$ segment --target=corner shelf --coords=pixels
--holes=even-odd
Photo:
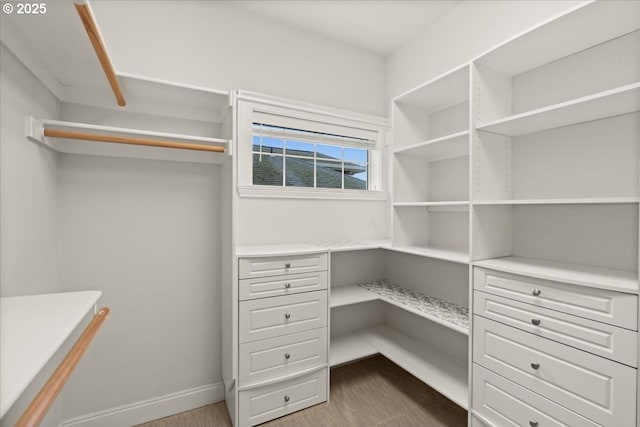
[[[488,205],[536,205],[555,204],[559,205],[576,204],[630,204],[639,203],[640,199],[639,197],[599,197],[594,198],[579,198],[535,199],[521,199],[499,200],[490,200],[474,201],[473,204],[481,206]]]
[[[378,326],[359,332],[358,336],[373,347],[380,353],[464,409],[468,409],[468,376],[467,367],[452,361],[451,357],[437,351],[391,327],[383,326]]]
[[[561,103],[518,114],[478,125],[476,129],[508,136],[515,136],[552,129],[634,112],[640,111],[640,82],[586,96]]]
[[[469,335],[469,313],[468,309],[458,305],[405,288],[397,286],[383,280],[358,285],[358,287],[372,293],[377,294],[379,299],[385,302],[424,318],[465,335]]]
[[[357,285],[333,287],[332,286],[330,296],[330,307],[334,308],[371,301],[375,301],[380,299],[378,295]]]
[[[469,130],[460,132],[422,142],[398,149],[393,152],[397,155],[407,155],[425,158],[428,162],[443,160],[451,158],[460,157],[469,155]]]
[[[205,147],[221,147],[228,151],[230,145],[229,140],[195,136],[142,130],[53,120],[40,120],[30,117],[27,124],[27,138],[32,141],[58,152],[64,153],[144,159],[217,164],[222,163],[229,155],[225,153],[218,153],[191,149],[133,145],[117,143],[84,141],[84,140],[50,138],[44,136],[44,128],[78,132],[98,132],[111,136],[124,136],[159,139],[165,142],[174,142]]]
[[[508,257],[497,258],[475,261],[472,265],[514,274],[519,274],[546,280],[558,281],[577,285],[634,294],[639,294],[638,272],[632,271],[619,270],[583,265],[512,256]]]
[[[336,336],[332,336],[330,340],[330,366],[333,367],[341,365],[371,356],[378,354],[378,350],[361,338],[357,332],[350,332]]]
[[[470,260],[469,254],[461,250],[430,246],[391,246],[385,248],[385,249],[397,252],[404,253],[426,257],[459,263],[468,264]]]

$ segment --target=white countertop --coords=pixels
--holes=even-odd
[[[335,252],[351,251],[373,249],[390,249],[391,245],[389,240],[330,240],[324,241],[298,243],[256,246],[238,246],[236,249],[236,255],[240,257],[246,257],[251,256],[256,257],[314,253],[330,251]]]
[[[3,417],[31,382],[72,333],[102,295],[100,291],[74,292],[0,298],[0,418]]]

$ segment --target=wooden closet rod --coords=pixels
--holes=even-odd
[[[119,106],[125,106],[126,104],[119,82],[103,41],[98,30],[97,26],[90,7],[86,0],[75,0],[74,5],[84,27],[113,92]]]
[[[103,307],[97,313],[51,376],[23,414],[14,427],[35,427],[39,425],[46,414],[87,349],[110,312],[109,307]]]
[[[147,138],[142,138],[102,134],[98,134],[83,132],[78,132],[54,129],[44,129],[44,136],[47,137],[94,141],[124,144],[150,146],[168,148],[184,149],[201,151],[205,151],[221,153],[225,153],[225,148],[220,146],[214,146],[202,144],[166,141]]]

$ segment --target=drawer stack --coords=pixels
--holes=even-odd
[[[636,426],[637,337],[637,295],[628,294],[538,279],[474,267],[473,386],[472,410],[475,416],[493,426],[515,425],[536,427],[551,426],[621,426]]]
[[[327,278],[328,254],[324,252],[315,254],[260,258],[239,258],[239,320],[239,377],[238,381],[239,399],[239,426],[252,426],[305,408],[327,400],[328,339],[327,324],[328,311]]]

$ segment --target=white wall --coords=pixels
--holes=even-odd
[[[497,0],[491,1],[464,1],[432,26],[426,29],[400,49],[392,53],[387,59],[387,94],[392,98],[471,59],[510,37],[579,3],[573,0],[553,1],[519,0],[505,1]]]
[[[243,89],[366,113],[386,115],[384,59],[374,54],[294,29],[217,1],[204,2],[200,1],[127,1],[123,12],[124,2],[93,2],[92,7],[117,71],[148,76],[225,90]]]
[[[112,313],[86,357],[65,389],[63,412],[65,419],[217,382],[221,380],[220,337],[220,168],[213,165],[71,155],[65,155],[60,158],[59,198],[62,257],[61,281],[63,289],[101,289],[103,293],[100,303],[111,308]]]
[[[27,116],[58,118],[58,104],[56,98],[2,45],[0,52],[0,91],[1,95],[0,136],[0,296],[10,296],[54,292],[58,282],[58,247],[55,210],[56,202],[56,173],[57,157],[54,153],[27,140],[25,136],[25,121]]]

